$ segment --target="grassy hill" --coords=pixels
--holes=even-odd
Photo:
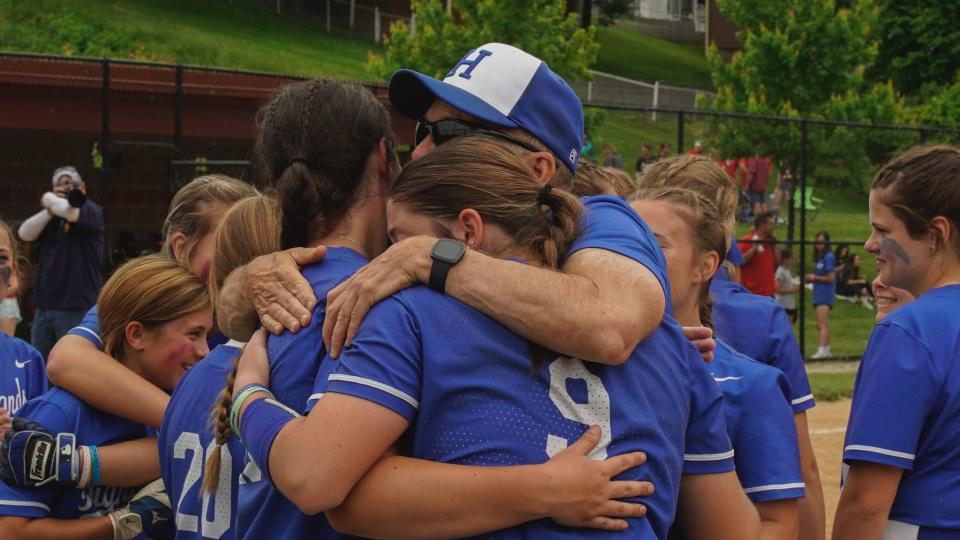
[[[651,82],[658,80],[675,85],[692,85],[706,88],[711,85],[710,73],[702,46],[677,44],[654,37],[614,27],[598,29],[598,41],[601,46],[597,61],[592,68],[596,70],[629,78]]]
[[[307,17],[297,18],[278,16],[264,4],[207,0],[100,0],[93,2],[86,0],[0,0],[0,50],[28,51],[42,53],[116,57],[210,65],[302,75],[325,75],[354,80],[369,80],[362,67],[369,50],[377,48],[372,42],[344,32],[325,32],[322,18]]]

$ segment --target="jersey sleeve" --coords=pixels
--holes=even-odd
[[[843,457],[845,462],[857,460],[881,464],[908,470],[912,469],[920,436],[942,382],[933,365],[929,350],[901,327],[893,324],[881,324],[876,327],[867,345],[854,386],[854,396],[845,440]]]
[[[789,403],[789,388],[784,375],[774,368],[766,368],[757,374],[742,398],[742,405],[737,412],[740,416],[737,428],[732,436],[736,452],[736,470],[745,492],[753,503],[804,497],[804,485],[802,477],[796,428],[793,418],[793,411]]]
[[[103,344],[99,335],[99,320],[97,312],[97,306],[95,305],[86,313],[81,321],[78,325],[67,332],[70,335],[75,335],[80,336],[88,340],[98,348],[102,350]]]
[[[397,413],[412,422],[419,407],[421,386],[422,364],[420,331],[410,310],[394,296],[377,304],[366,317],[350,347],[342,352],[334,372],[329,375],[325,393],[334,392],[348,395],[374,402]]]
[[[823,270],[824,275],[836,270],[837,266],[835,257],[833,253],[825,253],[823,260],[824,265]]]
[[[695,362],[691,362],[693,369],[691,375],[691,402],[690,415],[686,433],[683,460],[683,474],[707,474],[727,472],[735,470],[734,451],[729,438],[724,417],[723,400],[719,386],[707,370],[698,354]]]
[[[734,237],[729,250],[726,255],[726,259],[735,266],[739,267],[743,265],[743,260],[739,245],[736,241],[736,238]]]
[[[767,352],[767,363],[780,370],[786,377],[790,392],[790,403],[795,414],[814,407],[815,403],[803,359],[789,320],[784,310],[778,306],[773,306],[767,338],[769,350]]]
[[[667,298],[669,298],[669,288],[666,277],[666,264],[661,250],[653,234],[639,216],[623,199],[613,196],[582,197],[585,208],[581,221],[581,232],[568,255],[572,255],[578,251],[586,249],[600,249],[613,252],[637,261],[652,272],[660,283]]]
[[[307,404],[304,413],[308,414],[313,408],[326,391],[329,380],[329,376],[337,369],[338,362],[328,358],[324,358],[321,363],[315,379],[313,388],[311,394],[308,398]]]

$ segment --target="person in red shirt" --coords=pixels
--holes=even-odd
[[[776,239],[773,233],[775,226],[775,214],[771,212],[763,212],[755,216],[753,229],[741,238],[738,244],[744,262],[740,269],[742,285],[755,294],[773,297],[775,292],[775,274],[778,256],[775,247]]]

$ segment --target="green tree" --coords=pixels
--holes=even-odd
[[[623,17],[628,14],[630,8],[633,3],[632,0],[593,0],[593,4],[598,10],[600,17],[600,24],[604,26],[609,26],[613,24],[616,19]]]
[[[490,42],[501,42],[516,46],[546,61],[553,70],[569,81],[588,78],[588,67],[595,61],[599,48],[595,38],[595,28],[583,29],[578,27],[579,15],[567,12],[564,0],[529,0],[522,2],[511,0],[479,0],[455,4],[455,14],[448,14],[440,0],[412,0],[412,9],[416,16],[416,30],[413,34],[405,20],[393,23],[385,43],[386,49],[383,55],[370,53],[365,67],[372,76],[385,80],[397,68],[406,67],[440,78],[471,48]]]
[[[878,0],[881,14],[878,33],[881,39],[878,58],[868,74],[878,80],[889,77],[898,91],[908,94],[915,94],[925,84],[949,85],[957,78],[960,53],[960,3],[953,1],[905,0]]]
[[[720,10],[741,29],[737,35],[743,47],[727,63],[713,47],[707,55],[717,95],[711,106],[717,110],[790,117],[823,118],[893,124],[902,118],[903,104],[889,83],[869,83],[864,75],[877,56],[878,44],[874,34],[879,11],[870,0],[857,0],[848,7],[838,7],[836,0],[785,0],[773,3],[763,0],[717,0]],[[801,160],[800,127],[796,124],[736,120],[714,122],[720,148],[729,155],[770,155],[779,166],[799,172]],[[847,168],[847,180],[862,189],[871,163],[871,156],[893,151],[899,143],[894,136],[885,147],[884,138],[863,130],[851,131],[828,127],[815,127],[808,138],[807,172],[823,161],[838,160]]]
[[[926,125],[935,125],[960,126],[960,73],[953,84],[944,87],[942,91],[927,100],[916,109],[916,117],[919,122]],[[956,134],[945,135],[938,135],[936,138],[955,143],[960,142],[960,135]]]

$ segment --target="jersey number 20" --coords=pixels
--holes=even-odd
[[[599,425],[602,431],[600,442],[588,455],[595,460],[607,459],[607,448],[612,438],[610,403],[609,395],[600,377],[590,372],[580,360],[567,357],[560,357],[549,365],[550,385],[549,395],[551,400],[565,418],[588,426]],[[569,394],[566,383],[568,379],[578,379],[586,382],[587,396],[587,403],[577,403]],[[547,438],[546,451],[551,458],[568,446],[568,439],[550,434]]]
[[[202,477],[204,464],[209,453],[219,449],[213,440],[204,452],[198,433],[182,432],[174,444],[174,458],[179,459],[186,459],[188,450],[192,454],[189,468],[177,506],[176,517],[176,526],[178,530],[198,532],[198,527],[204,538],[219,539],[231,526],[231,484],[232,458],[226,445],[219,447],[221,462],[213,520],[207,518],[211,497],[211,493],[204,493],[202,499],[202,527],[199,527],[197,516],[180,512],[184,499]]]

